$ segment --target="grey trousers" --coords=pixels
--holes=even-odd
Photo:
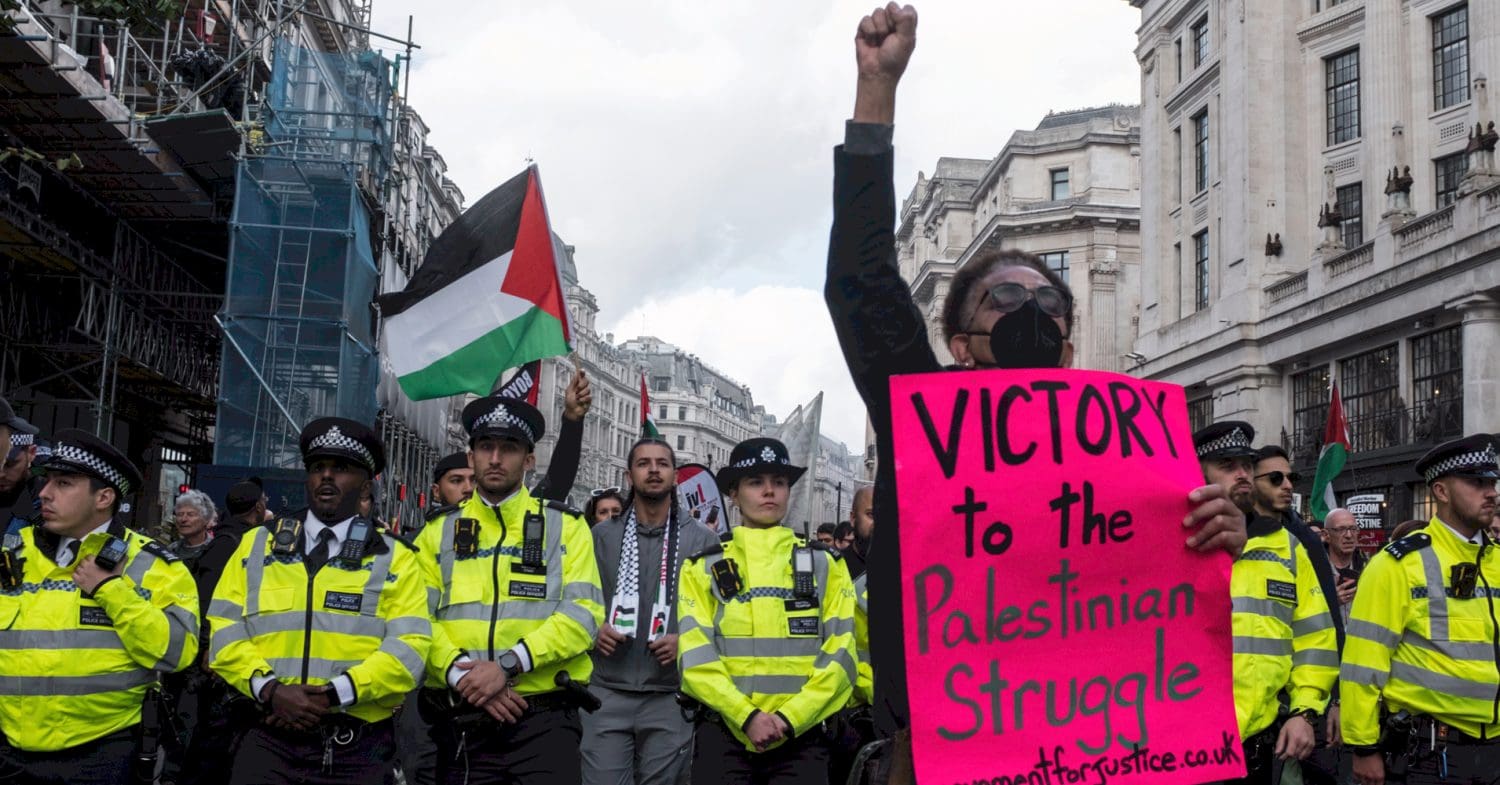
[[[673,693],[616,691],[596,684],[589,688],[601,701],[602,707],[592,714],[582,713],[582,759],[583,785],[687,785],[693,756],[693,725],[684,719]]]

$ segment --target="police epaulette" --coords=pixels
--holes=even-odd
[[[828,554],[831,558],[838,559],[843,559],[843,552],[839,549],[815,540],[808,544],[813,550],[820,550]]]
[[[180,558],[165,547],[153,540],[145,542],[142,546],[142,550],[147,552],[158,558],[168,562],[179,562]]]
[[[687,557],[688,561],[696,560],[714,554],[723,552],[723,546],[721,542],[707,547]]]
[[[380,533],[403,545],[415,553],[420,553],[420,548],[411,540],[402,534],[397,534],[382,526],[379,529]]]
[[[1400,560],[1409,554],[1431,546],[1432,542],[1430,536],[1424,533],[1415,533],[1388,544],[1382,549],[1396,559]]]
[[[582,517],[582,511],[564,502],[555,500],[547,499],[545,503],[547,507],[561,512],[565,514]]]
[[[459,505],[447,504],[429,510],[424,517],[426,521],[431,522],[437,519],[445,517],[459,509]]]

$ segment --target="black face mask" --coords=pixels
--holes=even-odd
[[[1015,311],[1005,314],[995,322],[989,335],[989,344],[998,368],[1016,369],[1029,368],[1056,368],[1060,365],[1065,340],[1054,318],[1043,314],[1033,298],[1027,300]]]

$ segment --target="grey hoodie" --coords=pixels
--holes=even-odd
[[[612,656],[605,656],[596,649],[591,652],[594,668],[591,683],[622,691],[655,692],[675,692],[680,686],[679,672],[675,663],[669,666],[661,666],[647,649],[645,635],[639,634],[625,644],[617,648]],[[680,532],[675,562],[671,567],[668,586],[668,598],[672,607],[668,629],[671,634],[677,634],[676,602],[678,582],[683,561],[718,543],[719,539],[713,531],[679,510],[674,528]],[[605,618],[607,624],[613,604],[626,518],[622,514],[593,528],[594,547],[606,603]],[[640,617],[644,621],[656,599],[657,577],[661,562],[665,527],[649,530],[638,525],[639,595],[637,599]]]

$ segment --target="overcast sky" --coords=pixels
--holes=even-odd
[[[853,99],[853,31],[873,2],[786,0],[745,3],[689,1],[619,2],[425,0],[373,0],[376,31],[404,35],[408,13],[415,17],[416,56],[409,95],[470,205],[534,158],[540,167],[554,228],[576,251],[581,283],[599,298],[599,326],[620,341],[645,333],[673,342],[750,385],[756,400],[780,417],[825,390],[824,432],[859,451],[864,431],[864,409],[847,376],[821,296],[830,219],[831,147],[839,142]],[[993,158],[1016,128],[1033,128],[1047,112],[1139,100],[1139,71],[1133,55],[1139,12],[1123,0],[934,0],[920,4],[918,45],[898,102],[896,179],[899,199],[908,193],[919,169],[931,173],[938,156]]]

